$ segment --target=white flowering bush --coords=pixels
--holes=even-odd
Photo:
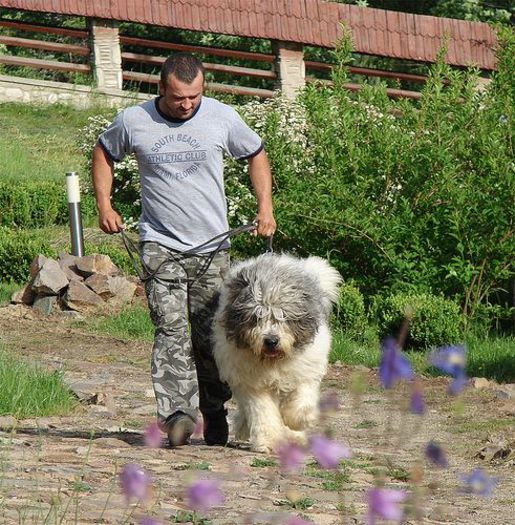
[[[140,182],[137,161],[133,155],[129,155],[120,162],[114,164],[114,175],[112,197],[116,208],[122,215],[126,228],[131,229],[135,228],[141,211]],[[85,168],[87,173],[91,173],[92,152],[98,140],[99,135],[107,128],[111,121],[105,115],[97,115],[88,118],[88,123],[81,131],[79,146],[81,150],[85,155]],[[87,194],[93,192],[92,181],[88,178],[82,190]]]

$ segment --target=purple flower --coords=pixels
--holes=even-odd
[[[162,525],[161,522],[156,519],[151,517],[146,516],[142,518],[140,522],[140,525]]]
[[[449,394],[454,396],[455,395],[459,394],[467,384],[468,380],[468,378],[463,374],[464,375],[459,375],[453,379],[453,380],[449,385],[447,390]]]
[[[282,470],[292,473],[296,472],[302,468],[307,454],[305,450],[299,444],[288,442],[284,442],[278,446],[277,451],[280,464]]]
[[[439,467],[446,468],[448,467],[448,461],[445,452],[439,444],[431,440],[427,445],[425,451],[425,455],[427,459],[435,465]]]
[[[415,383],[412,390],[410,401],[410,409],[412,413],[419,415],[423,415],[426,411],[426,406],[423,394],[422,388],[419,384]]]
[[[401,502],[405,500],[407,495],[405,491],[381,488],[373,488],[368,491],[368,510],[367,525],[375,525],[377,517],[387,520],[401,521],[403,515],[403,511],[399,504]]]
[[[465,485],[464,490],[468,493],[489,497],[491,496],[493,489],[499,480],[493,477],[489,477],[483,469],[477,468],[468,475],[461,477]]]
[[[210,510],[212,507],[223,504],[225,498],[219,486],[221,483],[217,480],[198,480],[188,487],[187,492],[187,498],[189,506],[194,510],[197,510],[203,512]]]
[[[458,377],[465,376],[466,358],[466,348],[462,345],[451,345],[439,348],[431,352],[429,359],[431,364],[443,372],[456,378]]]
[[[159,448],[162,443],[163,435],[159,425],[157,421],[148,425],[145,430],[144,435],[144,439],[146,447],[155,448]]]
[[[311,436],[311,450],[315,458],[321,467],[328,469],[334,469],[338,468],[340,461],[345,458],[350,458],[351,456],[350,450],[344,445],[320,435]]]
[[[399,348],[397,342],[394,338],[390,337],[384,340],[382,344],[382,354],[379,369],[379,373],[382,385],[387,389],[392,388],[397,381],[403,379],[412,379],[414,375],[411,365],[409,361]]]
[[[326,393],[320,400],[319,404],[319,408],[322,413],[333,412],[337,412],[340,408],[340,402],[337,393],[333,390]]]
[[[134,499],[141,500],[146,498],[149,494],[152,482],[150,477],[142,467],[136,464],[126,464],[119,475],[119,479],[122,491],[128,501]]]

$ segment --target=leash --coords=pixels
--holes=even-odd
[[[192,256],[197,255],[197,252],[214,241],[221,239],[214,251],[210,252],[204,264],[194,278],[178,279],[184,281],[191,283],[199,279],[206,273],[214,258],[219,252],[222,246],[227,239],[244,232],[254,231],[257,225],[253,223],[240,226],[217,235],[205,242],[197,246],[183,252],[175,252],[181,256]],[[133,241],[129,237],[122,228],[120,232],[123,242],[132,264],[136,271],[141,281],[145,282],[153,278],[160,280],[157,276],[162,266],[171,260],[175,260],[173,251],[170,252],[170,257],[161,262],[155,270],[150,270],[143,260],[141,252]],[[273,236],[267,237],[267,245],[265,253],[273,253]],[[137,254],[138,258],[133,255]]]

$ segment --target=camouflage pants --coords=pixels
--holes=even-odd
[[[229,268],[229,253],[221,250],[214,258],[206,272],[199,279],[195,278],[206,262],[207,255],[183,255],[154,242],[144,242],[141,251],[142,260],[150,272],[158,272],[146,284],[146,293],[152,320],[156,328],[151,363],[152,380],[157,402],[158,418],[164,418],[179,410],[196,418],[198,407],[203,414],[220,410],[231,395],[228,386],[220,381],[218,371],[212,353],[211,323],[216,307],[217,293],[223,277]]]

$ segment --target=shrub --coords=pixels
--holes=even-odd
[[[458,304],[446,298],[425,293],[399,293],[393,295],[376,297],[371,308],[381,336],[398,335],[405,320],[409,320],[406,347],[425,349],[436,346],[460,342],[463,338],[463,316]]]
[[[49,180],[36,181],[32,180],[21,180],[15,184],[11,182],[0,182],[0,226],[23,229],[39,228],[68,223],[68,207],[65,183]],[[95,205],[91,195],[82,197],[81,208],[83,223],[89,222],[95,214]]]
[[[353,280],[366,297],[410,289],[458,299],[466,315],[472,317],[481,304],[511,305],[509,296],[499,301],[498,291],[515,277],[513,238],[513,196],[515,189],[513,154],[513,133],[515,32],[506,28],[499,35],[498,67],[487,90],[477,92],[478,71],[452,69],[443,62],[444,50],[431,71],[420,101],[392,100],[387,96],[384,84],[365,85],[356,95],[345,88],[352,47],[344,40],[335,55],[340,66],[333,71],[334,86],[309,84],[298,99],[292,102],[277,97],[263,103],[251,102],[240,107],[241,116],[263,137],[274,175],[274,195],[278,232],[274,241],[275,247],[303,256],[339,253],[332,260],[346,280]],[[226,159],[226,182],[229,216],[233,226],[251,221],[256,211],[245,164]],[[115,178],[115,203],[128,223],[139,215],[138,182],[135,162],[129,159],[118,166]],[[262,251],[262,244],[249,236],[240,236],[232,242],[237,255],[247,256]],[[107,119],[92,122],[95,132],[82,132],[89,153]]]
[[[54,257],[57,255],[55,249],[52,248],[47,237],[43,234],[37,234],[33,231],[23,230],[17,231],[0,227],[0,280],[4,282],[10,282],[12,281],[22,283],[27,281],[29,277],[29,271],[31,263],[38,254]]]
[[[365,304],[363,296],[357,287],[350,283],[345,283],[341,286],[339,298],[334,315],[334,321],[335,327],[342,330],[348,338],[356,340],[362,340],[368,325]]]

